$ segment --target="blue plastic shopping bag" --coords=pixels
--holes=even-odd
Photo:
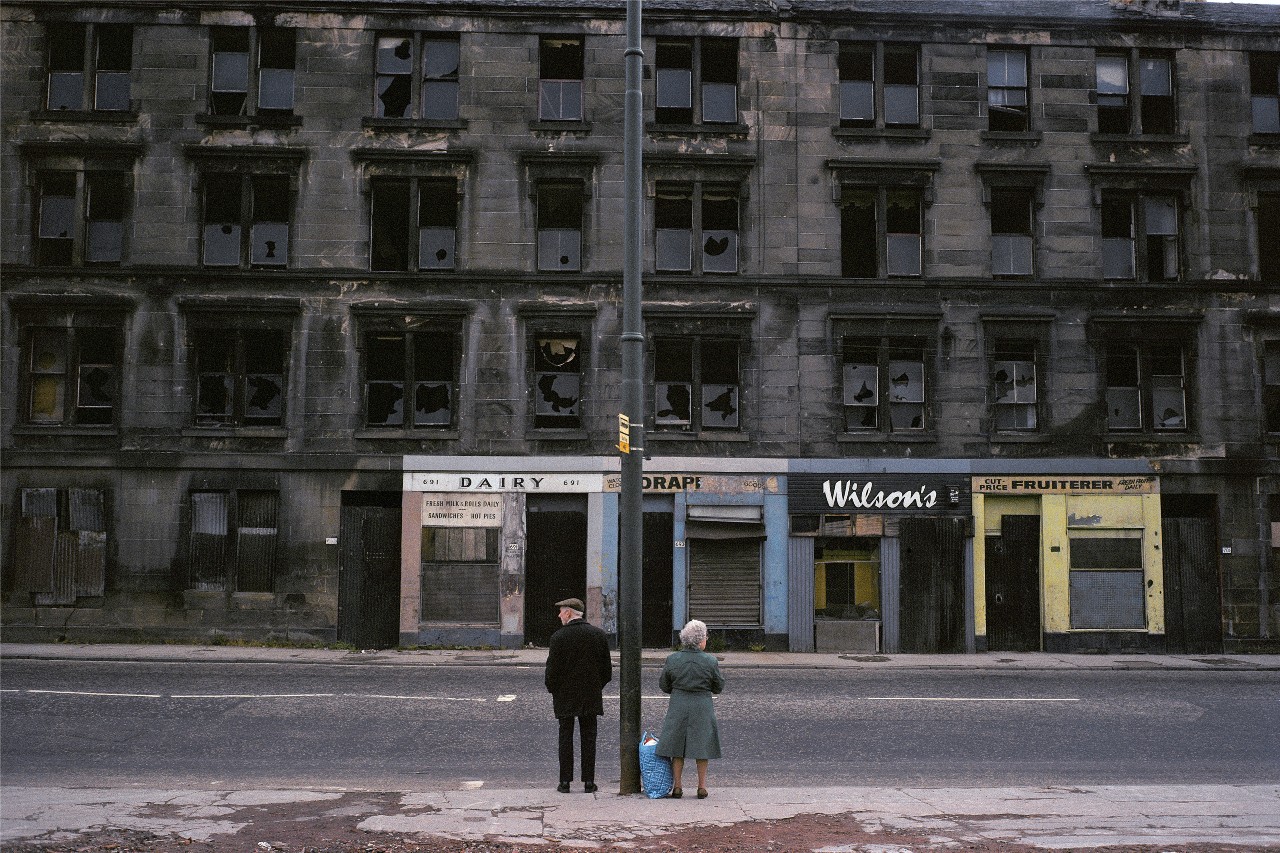
[[[658,739],[646,731],[642,736],[639,746],[639,758],[642,790],[650,798],[655,799],[667,797],[670,793],[674,782],[670,758],[656,754]]]

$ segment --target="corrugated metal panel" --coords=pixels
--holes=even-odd
[[[273,592],[276,567],[276,546],[278,530],[278,492],[247,492],[237,494],[236,567],[236,590],[243,592]]]
[[[900,593],[899,586],[901,574],[900,541],[897,537],[886,537],[881,539],[881,596],[882,602],[881,649],[887,653],[896,653],[900,651]]]
[[[70,529],[77,537],[78,541],[75,549],[75,564],[72,570],[74,595],[78,597],[98,597],[104,595],[105,583],[106,543],[107,539],[104,495],[100,490],[70,489],[68,493],[68,512]]]
[[[190,545],[188,589],[196,590],[219,590],[225,588],[228,541],[228,494],[219,492],[199,492],[191,494],[192,520]]]
[[[1070,617],[1072,629],[1139,629],[1145,627],[1144,588],[1144,575],[1142,571],[1104,571],[1072,570],[1070,574]]]
[[[21,516],[15,534],[15,565],[14,590],[20,592],[47,592],[52,591],[57,527],[57,489],[23,489],[21,493]]]
[[[424,621],[460,622],[475,625],[498,625],[500,621],[499,598],[499,567],[497,563],[439,563],[423,562],[422,567],[422,617]]]
[[[35,602],[39,605],[73,605],[75,601],[75,570],[78,556],[79,538],[75,533],[67,531],[59,531],[56,537],[51,590],[36,593]]]
[[[793,537],[788,540],[788,589],[787,594],[789,650],[793,652],[814,652],[814,539],[810,537]]]
[[[1190,653],[1222,653],[1221,592],[1216,554],[1217,544],[1212,521],[1206,518],[1163,518],[1162,522],[1165,616],[1168,651]]]
[[[721,540],[693,539],[688,541],[689,555],[689,574],[688,605],[690,619],[700,619],[710,626],[723,627],[756,627],[761,625],[761,598],[762,594],[760,544],[757,539],[733,539]]]

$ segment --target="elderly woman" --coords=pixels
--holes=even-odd
[[[708,759],[721,758],[718,728],[711,695],[720,693],[724,685],[716,657],[704,651],[707,640],[707,627],[702,621],[690,620],[680,632],[681,649],[667,657],[660,679],[659,687],[671,697],[656,752],[671,758],[674,782],[671,798],[682,797],[681,778],[685,759],[694,758],[697,768],[698,799],[707,798],[706,777]]]

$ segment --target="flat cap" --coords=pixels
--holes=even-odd
[[[555,603],[556,608],[566,607],[579,612],[585,612],[585,607],[581,599],[575,598],[568,598]]]

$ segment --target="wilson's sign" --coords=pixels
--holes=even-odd
[[[966,477],[942,478],[936,475],[885,474],[875,475],[843,475],[793,474],[788,477],[788,502],[792,512],[853,513],[909,513],[933,515],[968,512],[970,508],[968,482]]]

